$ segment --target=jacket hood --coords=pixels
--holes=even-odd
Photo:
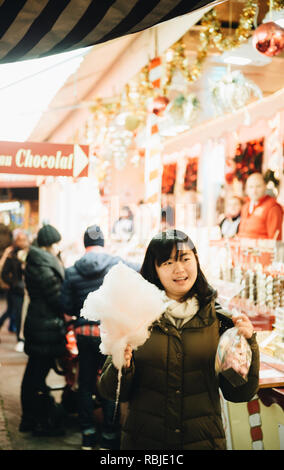
[[[109,270],[113,265],[117,264],[120,259],[119,257],[115,257],[108,254],[102,253],[88,252],[82,257],[74,264],[75,269],[84,277],[93,277],[99,275],[104,272]]]

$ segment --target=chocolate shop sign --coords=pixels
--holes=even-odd
[[[76,144],[72,145],[65,144],[45,143],[0,141],[0,173],[51,176],[66,176],[77,177],[88,176],[89,160],[89,146]]]

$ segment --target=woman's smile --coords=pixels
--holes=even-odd
[[[178,284],[182,284],[186,282],[188,279],[188,277],[186,276],[182,276],[184,277],[180,277],[172,280],[174,281],[174,282]]]

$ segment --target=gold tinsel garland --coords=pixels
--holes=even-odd
[[[270,0],[268,0],[268,5],[270,8],[270,3],[272,3],[271,5],[272,9],[273,10],[277,10],[277,11],[279,10],[284,9],[284,0],[273,0],[270,2]]]
[[[245,5],[239,20],[239,25],[234,34],[230,37],[225,37],[221,30],[221,23],[217,18],[216,9],[211,10],[203,19],[203,24],[205,19],[205,25],[207,20],[209,22],[212,32],[211,38],[215,46],[222,52],[229,49],[230,50],[235,48],[239,46],[250,37],[252,28],[254,24],[254,20],[257,10],[258,2],[254,0],[248,0]],[[209,19],[205,18],[208,15]]]
[[[185,52],[185,47],[181,40],[172,47],[173,52],[173,59],[166,67],[166,82],[164,88],[165,95],[172,81],[174,71],[178,69],[182,72],[188,82],[193,82],[200,76],[203,63],[207,57],[208,53],[210,47],[215,46],[222,52],[226,50],[235,48],[239,46],[249,38],[253,26],[258,4],[257,0],[247,0],[239,20],[239,25],[232,37],[225,36],[221,28],[221,24],[217,17],[216,9],[214,8],[208,12],[202,17],[201,22],[203,29],[200,34],[200,46],[193,66],[189,68]],[[278,0],[280,3],[284,0]]]

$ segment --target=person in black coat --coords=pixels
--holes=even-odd
[[[96,380],[106,358],[99,350],[101,340],[100,338],[99,323],[87,320],[80,316],[80,312],[89,293],[98,289],[102,284],[105,276],[112,267],[121,261],[137,271],[141,268],[137,264],[128,263],[118,256],[109,255],[104,250],[104,236],[99,226],[94,225],[87,228],[84,235],[85,254],[72,266],[66,269],[64,281],[62,285],[62,302],[65,314],[78,318],[75,322],[75,331],[79,353],[79,419],[82,435],[82,449],[87,450],[95,448],[99,441],[101,446],[105,448],[115,448],[119,443],[119,425],[113,422],[115,403],[101,398],[104,417],[102,431],[100,436],[94,421],[93,405],[92,396],[94,392]]]
[[[50,423],[50,418],[47,413],[52,400],[48,393],[48,388],[45,382],[48,374],[55,364],[55,359],[63,356],[66,351],[66,341],[65,337],[66,331],[60,298],[61,294],[61,287],[64,277],[64,268],[57,256],[56,245],[61,239],[59,232],[52,226],[47,224],[40,229],[37,236],[37,246],[31,246],[26,260],[25,279],[30,301],[24,326],[25,346],[25,352],[29,357],[22,383],[21,390],[22,418],[19,429],[21,432],[32,431],[38,435],[56,435],[62,433],[62,429],[55,429],[54,424]]]

